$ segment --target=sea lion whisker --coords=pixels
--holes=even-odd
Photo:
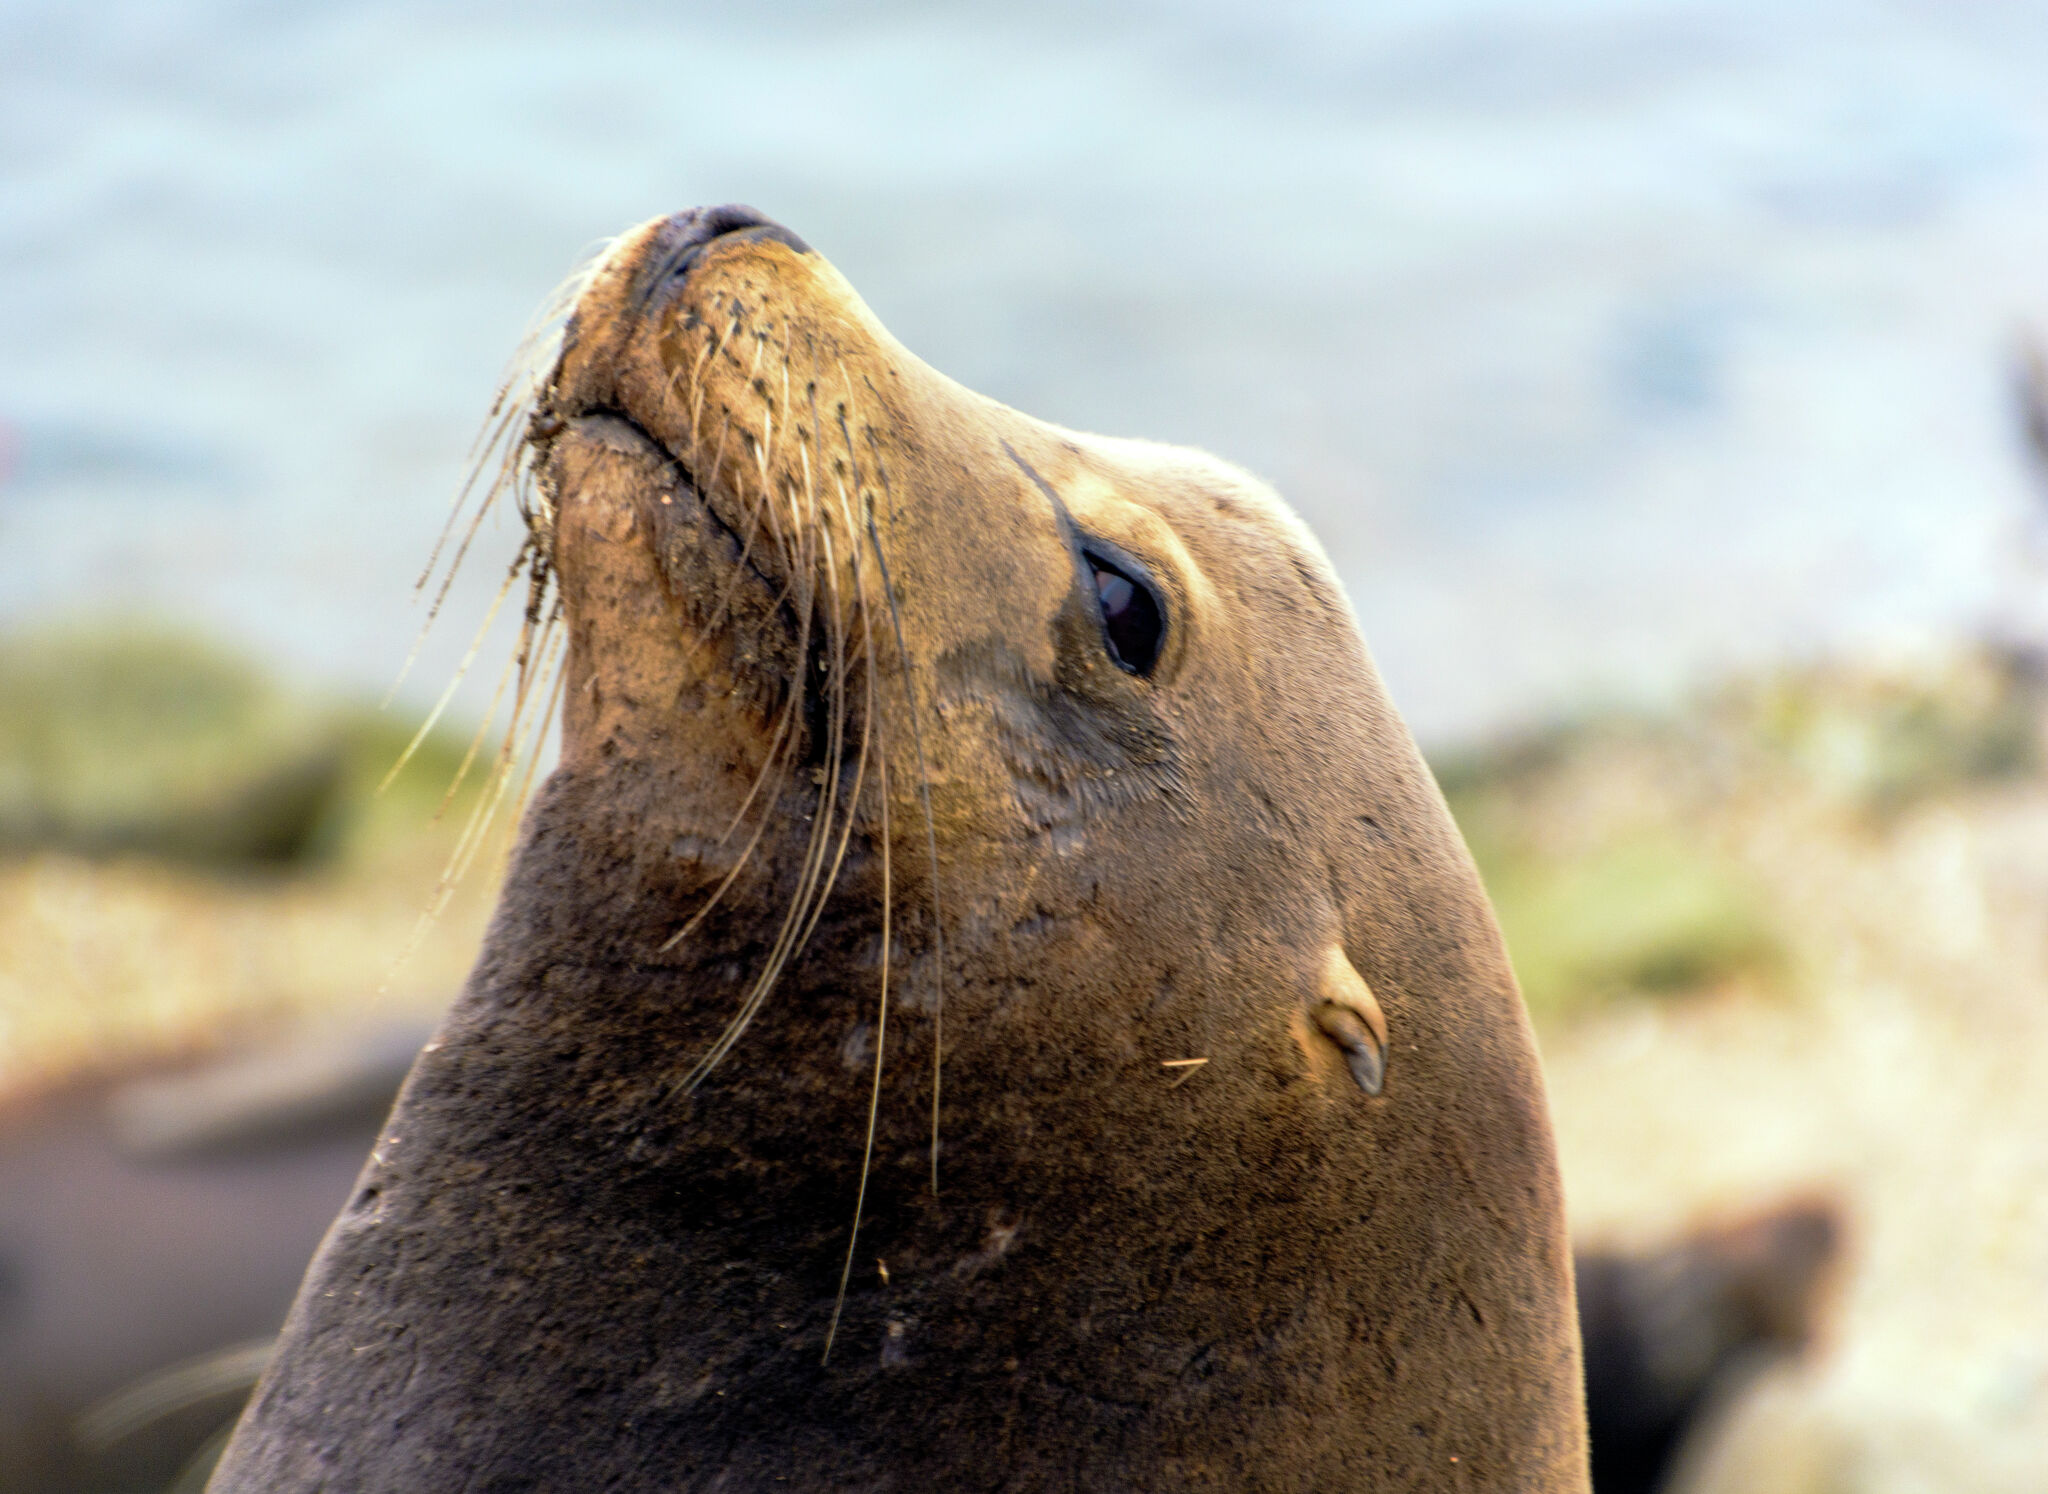
[[[755,452],[757,472],[764,499],[769,499],[774,487],[771,469],[775,422],[773,405],[764,403],[761,415],[761,433]]]
[[[534,740],[529,736],[509,760],[501,748],[478,804],[473,809],[407,939],[385,972],[379,987],[380,995],[416,952],[468,872],[475,854],[502,798],[505,783],[518,756],[527,755],[527,783],[541,757],[537,750],[527,753]],[[557,670],[547,707],[538,718],[525,723],[529,733],[536,727],[543,728],[552,717],[567,670]],[[566,630],[555,626],[561,616],[559,608],[550,617],[547,646],[551,662],[566,637]],[[521,708],[515,698],[514,713],[505,730],[508,745],[521,733]]]
[[[657,948],[656,953],[666,953],[680,943],[702,923],[749,864],[774,817],[771,808],[759,820],[752,835],[733,865],[689,920]],[[769,797],[769,803],[780,797],[782,787],[787,780],[788,759],[786,755],[780,766],[774,791]],[[770,764],[764,764],[763,772],[757,775],[747,797],[749,804],[766,778]],[[746,803],[718,843],[723,843],[744,816]]]
[[[568,322],[576,305],[602,270],[617,239],[602,241],[587,252],[580,263],[528,321],[465,460],[468,473],[414,589],[424,590],[464,504],[490,464],[491,452],[500,452],[496,473],[483,498],[480,512],[487,511],[503,492],[508,475],[527,454],[528,442],[510,439],[513,432],[528,424],[560,353]],[[450,577],[459,566],[460,552],[450,563]]]
[[[523,688],[514,702],[513,714],[490,779],[487,794],[473,814],[438,893],[442,904],[467,874],[496,817],[519,761],[533,745],[548,723],[548,712],[535,715],[528,708],[534,696]],[[544,652],[542,670],[551,665],[567,631],[555,626],[551,619],[539,641]],[[557,690],[563,675],[558,673],[554,679]]]
[[[829,838],[826,817],[814,812],[811,832],[791,901],[762,969],[742,1001],[740,1008],[711,1046],[685,1076],[681,1086],[684,1093],[693,1093],[742,1035],[777,980],[791,950],[791,935],[802,920],[811,881]],[[815,608],[815,593],[806,587],[799,601],[799,633],[794,658],[807,662]],[[792,704],[800,702],[809,686],[802,662],[791,688]],[[836,757],[828,759],[836,770]]]
[[[532,740],[522,754],[527,762],[518,790],[513,795],[511,812],[502,823],[508,833],[515,831],[530,800],[532,785],[543,755],[539,748],[540,741],[555,715],[567,679],[566,660],[559,657],[563,640],[559,640],[556,647],[557,658],[553,666],[553,676],[547,694],[546,703],[534,719]]]
[[[668,381],[668,392],[674,398],[689,405],[689,415],[684,433],[688,439],[690,449],[687,467],[692,474],[701,468],[703,402],[705,391],[704,381],[699,376],[700,365],[687,371],[680,369],[671,372]]]
[[[495,814],[518,753],[525,744],[524,738],[532,723],[524,717],[522,704],[515,695],[514,709],[483,785],[478,801],[472,808],[436,887],[436,915],[445,900],[466,874],[476,846],[481,843]]]
[[[529,596],[518,645],[502,670],[485,714],[470,742],[463,758],[432,818],[438,820],[452,802],[468,774],[495,717],[509,680],[518,679],[512,714],[507,727],[507,744],[517,731],[527,688],[526,670],[535,627],[535,618],[551,576],[543,559],[536,558],[528,564]],[[556,596],[548,622],[549,627],[559,614],[561,600]]]
[[[614,236],[588,248],[576,267],[542,302],[525,327],[497,387],[494,397],[464,459],[469,474],[458,491],[448,516],[414,588],[423,590],[455,525],[456,519],[486,466],[489,453],[496,450],[520,417],[530,414],[547,374],[559,357],[561,339],[567,320],[618,241]]]
[[[828,1364],[845,1304],[872,1167],[885,1063],[892,931],[891,924],[892,901],[890,799],[886,742],[878,760],[881,879],[879,982],[874,1063],[855,1206],[848,1234],[848,1245],[820,1363]],[[876,667],[870,648],[867,675],[867,707],[863,740],[883,727],[875,708],[874,678]],[[863,606],[863,627],[868,627],[868,614]]]
[[[768,751],[744,798],[716,844],[723,845],[739,826],[772,772],[775,776],[775,786],[766,801],[767,807],[747,844],[733,866],[693,916],[657,949],[657,953],[667,953],[698,927],[749,863],[774,816],[772,806],[780,797],[794,753],[795,736],[789,731],[802,705],[802,681],[794,681],[785,697]]]
[[[755,541],[760,529],[760,504],[750,506],[747,528],[731,577],[721,592],[719,599],[703,631],[708,635],[715,634],[725,621],[730,607],[747,575]],[[774,605],[779,607],[781,602],[779,597]]]
[[[514,448],[514,456],[501,457],[499,471],[483,493],[426,611],[407,656],[384,698],[387,705],[409,673],[443,607],[462,564],[481,525],[507,484],[507,462],[516,458],[516,452],[523,449],[523,444]],[[460,514],[459,503],[435,548],[436,557]],[[414,587],[416,595],[425,589],[432,574],[432,563],[420,576]],[[481,472],[480,466],[473,473],[464,490],[465,497]],[[519,411],[505,416],[507,426]],[[499,439],[494,437],[491,449],[497,449]]]
[[[701,490],[707,497],[715,488],[722,472],[726,449],[732,425],[732,411],[727,409],[722,420],[710,475],[701,481]]]
[[[522,736],[528,725],[534,682],[551,665],[561,639],[559,603],[540,614],[540,597],[545,594],[547,575],[543,572],[535,574],[537,584],[530,593],[528,611],[523,620],[519,644],[501,677],[499,690],[502,694],[506,675],[514,681],[513,700],[505,734],[495,755],[487,790],[494,784],[502,791],[502,780],[521,751]],[[495,715],[496,699],[495,695],[491,715]],[[490,794],[490,802],[495,803],[495,794]],[[456,858],[462,854],[459,844]]]
[[[471,460],[469,472],[434,543],[427,562],[414,584],[415,599],[426,590],[437,567],[440,556],[482,474],[484,454],[476,454]],[[458,551],[419,628],[404,660],[380,704],[387,706],[409,674],[421,651],[451,584],[463,552]],[[466,534],[472,534],[493,502],[497,481],[494,477],[492,487],[483,494]],[[498,425],[484,449],[485,454],[495,449],[513,415],[509,414]],[[478,441],[483,442],[484,433],[480,431]]]
[[[707,338],[696,362],[692,367],[689,375],[692,404],[690,419],[693,465],[696,453],[696,433],[701,419],[704,384],[702,373],[705,366],[721,352],[732,335],[740,327],[740,319],[735,315],[725,332],[714,342]],[[677,381],[672,377],[671,388],[677,388]]]
[[[88,1408],[75,1419],[74,1434],[79,1445],[96,1453],[102,1453],[146,1426],[229,1391],[244,1390],[254,1384],[273,1353],[276,1340],[268,1336],[240,1342],[184,1360],[151,1375]]]
[[[837,570],[830,534],[820,523],[818,533],[823,550],[832,659],[829,680],[832,708],[825,782],[822,786],[819,822],[829,827],[839,804],[839,781],[844,759],[847,660],[844,618],[840,610]],[[795,947],[799,949],[808,941],[841,868],[850,839],[866,771],[870,735],[864,725],[852,791],[846,798],[838,847],[833,856],[829,874],[824,875],[810,901],[809,911]]]
[[[820,523],[811,528],[823,549],[827,593],[827,629],[832,650],[829,684],[833,705],[819,806],[815,812],[810,851],[781,934],[766,966],[739,1012],[683,1084],[691,1092],[736,1043],[759,1010],[789,960],[807,944],[838,877],[849,842],[868,761],[869,733],[864,729],[853,789],[841,819],[839,839],[827,873],[822,852],[830,845],[844,755],[846,657],[843,619],[839,605],[837,577],[829,533]]]
[[[803,703],[801,679],[793,681],[784,699],[768,754],[763,758],[763,765],[718,841],[722,845],[742,823],[770,768],[775,762],[785,739],[794,742],[788,731]]]
[[[800,556],[784,527],[776,496],[764,472],[755,510],[755,518],[766,518],[771,539],[784,564],[785,574],[782,590],[772,605],[778,607],[785,603],[804,579]]]
[[[767,343],[767,335],[765,331],[757,331],[755,335],[755,349],[746,380],[749,385],[758,377],[762,357],[765,352]],[[785,344],[785,355],[788,348]]]
[[[716,634],[726,619],[728,610],[747,574],[760,528],[762,503],[747,504],[748,520],[738,559],[727,582],[702,631],[706,636]],[[731,430],[732,412],[728,408],[722,421],[712,471],[708,478],[693,478],[700,495],[708,505],[723,466],[727,441]],[[696,422],[693,416],[691,429],[693,457],[701,445],[695,436]],[[773,605],[778,608],[782,602],[779,597]]]
[[[484,619],[449,683],[436,703],[380,783],[377,792],[381,794],[389,787],[425,740],[449,705],[475,659],[513,585],[525,568],[528,558],[526,546],[522,548],[507,573]]]
[[[459,764],[431,818],[437,822],[446,811],[465,782],[496,717],[508,687],[516,675],[518,661],[516,655],[506,660],[487,706]]]
[[[918,772],[918,787],[929,861],[934,950],[933,1055],[930,1156],[930,1181],[933,1195],[938,1196],[945,965],[943,924],[935,823],[930,794],[930,779],[924,749],[918,707],[911,678],[912,666],[903,631],[901,612],[880,538],[871,494],[866,513],[866,531],[874,556],[902,668],[901,678]],[[875,463],[876,475],[893,510],[894,503],[886,467],[878,458]],[[842,416],[842,433],[851,448],[850,432]]]
[[[861,765],[847,810],[846,825],[849,833],[860,803],[860,777],[864,773],[869,744],[879,733],[884,735],[877,762],[881,883],[879,981],[875,1052],[859,1179],[845,1258],[820,1363],[828,1365],[846,1299],[870,1179],[885,1063],[892,933],[891,920],[893,899],[891,827],[886,724],[876,706],[876,675],[879,667],[873,645],[872,616],[851,505],[844,482],[835,477],[835,488],[844,520],[856,546],[849,556],[854,578],[854,600],[862,627],[865,697],[862,732]],[[819,430],[813,389],[813,431]],[[844,413],[839,418],[844,435]]]
[[[563,606],[559,590],[552,587],[553,575],[543,560],[537,560],[529,573],[529,599],[516,658],[518,674],[511,724],[516,733],[535,696],[534,685],[555,666],[557,653],[562,643]],[[510,763],[516,752],[509,738],[501,747],[501,760]]]
[[[822,855],[812,856],[830,842],[823,816],[816,816],[807,857],[807,872],[791,902],[764,966],[737,1011],[715,1042],[685,1076],[680,1087],[685,1094],[693,1093],[739,1041],[774,988],[788,962],[801,945],[795,933],[804,920],[817,867],[822,864]]]
[[[706,633],[714,632],[721,622],[745,572],[758,530],[763,506],[767,507],[772,524],[774,512],[764,489],[761,501],[750,506],[748,529],[733,576],[724,589],[712,619],[705,629]],[[742,820],[760,787],[775,756],[775,748],[771,745],[771,750],[738,810],[718,840],[721,845],[727,840]],[[781,589],[771,603],[769,611],[773,613],[791,600],[800,575],[808,574],[805,569],[790,559],[784,546],[786,578]],[[802,698],[803,681],[801,675],[786,700],[783,714],[777,725],[777,740],[781,738]],[[685,928],[694,927],[709,908],[709,903]],[[757,843],[766,823],[765,819],[750,845]],[[730,876],[719,888],[719,894],[730,884]],[[663,949],[669,948],[682,934],[678,933]],[[804,651],[800,646],[798,658],[804,657]]]
[[[735,316],[724,333],[715,340],[706,338],[695,362],[688,371],[696,402],[692,412],[693,424],[701,414],[701,402],[704,386],[702,374],[708,363],[717,356],[731,336],[738,329],[739,321]]]

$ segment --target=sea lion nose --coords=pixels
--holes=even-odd
[[[669,216],[649,237],[634,293],[635,306],[642,306],[668,284],[685,276],[709,243],[724,238],[773,239],[800,253],[811,253],[810,246],[797,235],[752,207],[738,204],[688,209]]]

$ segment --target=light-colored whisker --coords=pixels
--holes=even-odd
[[[813,520],[805,529],[805,538],[823,547],[832,660],[829,675],[832,704],[819,806],[814,813],[812,833],[796,891],[769,958],[741,1007],[709,1052],[683,1081],[686,1091],[693,1090],[741,1038],[778,980],[785,965],[808,940],[840,868],[848,844],[860,783],[865,772],[867,743],[864,735],[861,756],[856,768],[855,800],[849,804],[828,875],[824,856],[831,844],[844,752],[846,650],[844,621],[838,603],[837,570],[832,558],[829,534],[818,520],[815,490],[808,493]],[[808,657],[807,647],[798,657]]]
[[[461,761],[432,817],[437,822],[453,802],[471,770],[484,742],[488,738],[509,684],[517,676],[517,656],[508,659],[501,670],[491,698]]]
[[[798,940],[798,948],[807,942],[819,919],[830,891],[835,884],[847,850],[865,779],[871,733],[864,724],[853,787],[846,801],[838,847]],[[829,769],[828,790],[836,788],[837,770],[843,748],[847,661],[844,643],[844,628],[839,619],[836,581],[828,580],[834,612],[834,641],[833,684],[834,700],[833,759]],[[823,536],[829,578],[835,575],[829,532]],[[828,820],[834,805],[829,798],[824,812]]]
[[[499,471],[481,497],[430,603],[398,673],[380,703],[387,708],[416,663],[479,528],[503,490],[506,480],[502,460]],[[482,469],[480,464],[473,466],[435,543],[427,565],[414,585],[416,596],[428,587],[442,552],[478,482]],[[523,420],[530,413],[522,407],[505,416],[507,426],[515,417]],[[502,430],[493,436],[487,450],[495,450],[502,436]]]
[[[378,786],[378,794],[387,790],[434,728],[464,680],[514,583],[529,563],[529,549],[522,548],[509,570],[484,620],[459,664],[454,675],[433,708]]]
[[[507,838],[515,834],[543,753],[542,744],[555,713],[568,673],[559,658],[564,640],[559,633],[549,640],[546,658],[537,675],[549,681],[544,694],[537,692],[533,698],[544,701],[540,709],[523,722],[516,718],[508,729],[508,740],[517,729],[518,747],[505,756],[490,811],[464,859],[456,868],[449,892],[468,875],[472,865],[490,840],[490,831],[497,827]],[[519,788],[510,794],[510,811],[501,813],[507,786],[521,759],[526,766],[519,773]]]
[[[810,877],[826,843],[827,827],[822,817],[814,814],[811,834],[799,874],[798,885],[768,955],[739,1008],[720,1035],[685,1076],[680,1087],[686,1093],[693,1092],[743,1034],[777,979],[804,911]],[[808,686],[807,674],[810,640],[814,618],[813,593],[806,590],[800,601],[798,638],[794,656],[798,662],[792,685],[792,704],[798,709]]]
[[[515,830],[530,801],[533,783],[542,757],[541,742],[558,709],[568,674],[565,657],[553,670],[553,679],[548,691],[546,702],[536,719],[537,736],[532,750],[526,753],[527,762],[520,787],[514,797],[511,814],[507,822],[508,830]]]
[[[386,970],[378,993],[388,989],[393,978],[411,960],[471,867],[476,848],[480,844],[500,802],[513,765],[501,747],[492,770],[404,946]],[[506,727],[507,741],[519,740],[521,745],[511,756],[524,756],[534,723],[521,721],[522,710],[515,699],[514,712]],[[555,625],[560,619],[558,612],[551,617],[544,644],[550,662],[566,633]],[[567,671],[558,671],[550,705],[537,724],[544,728]],[[536,749],[529,761],[528,778],[539,755]]]
[[[423,592],[466,503],[489,464],[489,456],[522,427],[558,357],[567,322],[619,240],[615,237],[599,240],[585,251],[574,268],[542,302],[523,330],[465,459],[466,477],[450,507],[450,512],[414,588]],[[486,510],[500,491],[495,478],[482,501]],[[505,461],[499,460],[499,479],[504,475]],[[514,456],[524,443],[518,440],[512,449]]]
[[[521,751],[536,680],[550,668],[565,631],[558,596],[551,587],[552,573],[543,560],[535,560],[529,572],[529,596],[518,645],[507,669],[515,681],[514,695],[506,731],[495,757],[484,797],[468,823],[443,880],[443,890],[451,889],[467,868],[470,852],[490,817]]]
[[[717,906],[725,894],[750,863],[768,827],[773,821],[773,807],[787,781],[788,763],[786,756],[778,763],[771,759],[756,776],[746,799],[720,843],[743,821],[747,805],[770,776],[770,768],[774,769],[774,787],[767,799],[763,814],[735,862],[692,917],[657,949],[657,953],[666,953],[694,932]]]
[[[498,812],[521,757],[535,744],[536,735],[546,727],[545,716],[535,720],[528,708],[536,695],[528,688],[534,679],[552,665],[564,633],[550,618],[537,642],[537,657],[543,661],[531,674],[522,666],[521,685],[505,737],[483,795],[467,826],[437,894],[442,904],[466,876]]]
[[[945,989],[945,960],[940,871],[928,768],[913,681],[913,668],[904,635],[900,609],[875,515],[872,486],[864,513],[866,533],[889,616],[900,665],[899,672],[917,770],[919,803],[926,841],[933,926],[933,1046],[929,1144],[931,1189],[935,1197],[939,1191]],[[850,466],[858,473],[859,463],[847,411],[858,412],[851,378],[842,361],[838,364],[846,399],[838,423]],[[892,512],[895,504],[887,470],[871,429],[868,433],[872,469]]]
[[[890,798],[886,736],[878,756],[879,839],[881,882],[879,981],[875,1053],[859,1177],[846,1254],[820,1364],[828,1363],[846,1300],[872,1166],[885,1064],[892,934],[891,917],[892,900]],[[884,728],[876,710],[875,687],[876,660],[873,652],[870,620],[864,590],[857,594],[866,642],[866,705],[864,714],[862,755],[865,759],[868,740]],[[858,805],[857,795],[848,812],[849,822]]]

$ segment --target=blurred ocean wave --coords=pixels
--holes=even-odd
[[[121,605],[190,616],[315,675],[381,685],[411,641],[407,589],[459,480],[465,448],[528,313],[589,244],[651,214],[700,201],[751,200],[831,254],[907,345],[960,380],[1051,420],[1204,445],[1273,479],[1324,536],[1396,694],[1426,738],[1465,736],[1590,695],[1637,696],[1783,653],[1880,648],[1978,625],[2014,586],[2011,551],[2028,498],[2004,380],[2017,328],[2048,309],[2048,195],[2043,189],[2048,12],[2015,4],[1508,3],[1282,6],[1116,3],[1001,8],[620,6],[565,13],[522,6],[59,5],[18,0],[0,13],[0,623]],[[417,687],[430,693],[498,576],[480,563]]]

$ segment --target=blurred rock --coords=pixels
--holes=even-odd
[[[336,714],[280,688],[248,662],[189,637],[128,625],[17,636],[0,645],[0,787],[0,850],[64,849],[94,855],[132,852],[199,862],[287,863],[312,853],[335,806],[348,762],[346,733]]]
[[[86,1082],[11,1101],[0,1113],[0,1494],[108,1494],[169,1488],[237,1412],[252,1385],[314,1247],[344,1201],[426,1029],[398,1027],[372,1032],[308,1034],[284,1046]]]

